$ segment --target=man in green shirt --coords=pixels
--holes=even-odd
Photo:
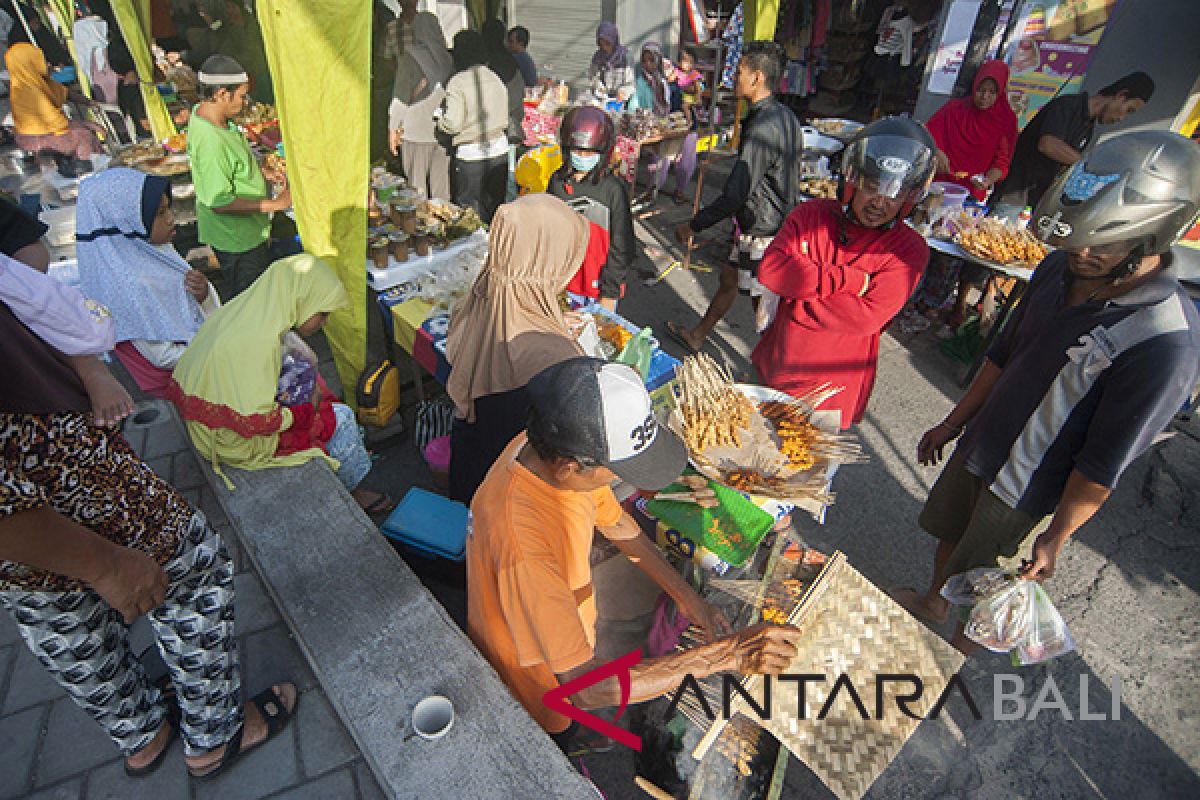
[[[271,262],[268,247],[271,213],[289,208],[291,204],[290,192],[286,185],[276,197],[270,198],[267,180],[283,177],[264,174],[243,135],[230,120],[243,110],[249,88],[249,78],[240,65],[229,56],[215,55],[205,61],[198,75],[203,99],[194,109],[188,128],[188,148],[196,194],[198,233],[200,241],[211,246],[219,262],[229,296],[236,295],[252,284]]]

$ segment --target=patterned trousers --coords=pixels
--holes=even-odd
[[[174,684],[181,713],[180,731],[186,755],[194,756],[222,746],[230,740],[242,722],[241,678],[234,636],[234,601],[233,564],[223,543],[200,512],[194,512],[178,554],[164,567],[170,582],[164,603],[148,615],[158,646]],[[128,647],[128,629],[121,615],[91,589],[66,593],[18,590],[0,592],[0,604],[13,616],[28,647],[71,698],[103,727],[124,755],[129,756],[146,746],[160,729],[168,708],[161,692],[147,681],[144,669]]]

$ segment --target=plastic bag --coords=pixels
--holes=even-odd
[[[950,578],[941,591],[942,596],[954,605],[973,606],[963,632],[967,637],[994,652],[1011,652],[1015,664],[1026,665],[1035,664],[1072,651],[1076,645],[1063,619],[1040,584],[996,568],[979,568]]]
[[[645,327],[632,338],[617,357],[615,362],[629,365],[635,368],[641,376],[643,381],[648,377],[653,356],[652,331],[651,327]]]
[[[286,406],[295,406],[312,400],[315,392],[317,373],[317,357],[310,347],[293,331],[287,331],[281,338],[281,370],[277,386],[276,401]]]

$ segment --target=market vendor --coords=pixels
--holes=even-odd
[[[1177,413],[1200,378],[1200,315],[1173,273],[1170,247],[1192,225],[1200,211],[1200,150],[1186,138],[1165,131],[1123,134],[1101,143],[1052,186],[1033,216],[1036,229],[1057,249],[1038,265],[1028,289],[968,392],[944,420],[924,434],[916,451],[921,464],[936,465],[949,442],[959,440],[919,516],[920,527],[938,539],[931,584],[926,591],[902,590],[895,594],[910,610],[934,622],[944,622],[950,609],[938,592],[948,578],[976,567],[1018,567],[1026,578],[1042,581],[1052,576],[1064,544],[1104,505],[1126,468],[1146,450]],[[959,625],[953,643],[965,652],[974,648]]]
[[[980,66],[974,78],[972,92],[969,96],[949,100],[927,120],[927,127],[937,147],[937,170],[935,180],[956,184],[967,189],[976,200],[984,201],[993,187],[1007,175],[1017,137],[1017,119],[1009,104],[1006,88],[1010,70],[1001,60],[990,60]],[[959,269],[957,298],[945,321],[951,329],[957,329],[964,321],[969,286],[983,284],[985,296],[990,292],[991,272],[977,265],[964,263]],[[949,273],[939,285],[952,283],[954,269],[948,258],[934,256],[939,269]]]
[[[764,255],[757,275],[762,284],[779,298],[777,310],[751,358],[764,384],[797,396],[826,383],[845,388],[821,406],[839,411],[843,428],[861,421],[874,385],[880,334],[913,292],[928,261],[928,245],[903,219],[924,195],[934,169],[934,141],[920,125],[905,118],[889,118],[867,125],[843,155],[844,193],[842,200],[810,200],[795,208]]]
[[[616,100],[625,101],[633,94],[635,87],[635,79],[627,48],[621,44],[619,30],[614,22],[601,22],[597,29],[596,36],[597,48],[591,59],[587,75],[594,94]]]
[[[467,542],[468,634],[517,699],[566,752],[605,745],[604,739],[572,743],[579,725],[544,705],[545,693],[595,668],[597,610],[589,558],[596,529],[676,601],[683,615],[703,629],[709,643],[680,654],[646,659],[629,670],[628,697],[623,697],[617,678],[610,677],[569,697],[570,703],[588,709],[647,700],[674,690],[687,673],[697,678],[728,670],[748,674],[779,674],[796,654],[797,628],[763,624],[731,635],[725,617],[702,600],[619,505],[610,487],[616,477],[647,490],[663,488],[678,477],[688,461],[685,446],[673,432],[657,423],[640,377],[629,367],[580,356],[548,368],[528,382],[531,409],[527,431],[511,441],[472,502],[473,530]]]
[[[774,42],[756,41],[747,43],[737,69],[736,96],[747,103],[750,109],[742,124],[738,153],[720,197],[676,229],[676,238],[690,249],[693,236],[733,216],[737,225],[729,262],[722,266],[719,286],[702,319],[690,330],[673,321],[667,321],[667,334],[691,352],[698,351],[716,324],[727,314],[740,291],[753,296],[756,309],[762,286],[754,279],[759,261],[788,214],[799,201],[798,175],[795,164],[796,155],[803,149],[803,135],[796,115],[772,96],[783,66],[783,50]]]
[[[565,201],[580,198],[587,198],[602,206],[607,216],[608,250],[598,275],[582,275],[573,285],[578,294],[593,298],[610,311],[615,311],[619,299],[623,296],[627,277],[636,255],[636,241],[628,191],[625,182],[616,176],[610,167],[611,157],[616,138],[614,125],[607,113],[595,106],[582,106],[571,109],[565,116],[559,130],[563,166],[551,176],[547,192]]]
[[[992,200],[992,215],[1014,219],[1027,207],[1035,207],[1060,172],[1078,161],[1094,137],[1096,123],[1112,125],[1134,113],[1150,100],[1155,88],[1153,80],[1144,72],[1134,72],[1099,90],[1094,96],[1084,93],[1058,96],[1041,108],[1027,124],[1018,137],[1010,169],[1006,178],[997,185]]]
[[[636,89],[628,104],[628,110],[646,109],[661,119],[667,117],[675,104],[677,88],[666,72],[669,66],[659,43],[651,41],[643,45],[635,80]],[[668,175],[673,167],[676,174],[676,186],[673,198],[678,205],[686,202],[684,191],[696,169],[698,135],[689,131],[684,137],[668,139],[642,148],[650,153],[650,166],[654,173],[654,185],[646,199],[654,203],[666,184]]]
[[[267,269],[271,262],[268,244],[272,213],[291,207],[290,190],[285,186],[275,198],[270,196],[267,183],[286,181],[282,175],[265,175],[245,138],[232,119],[243,110],[249,88],[249,77],[235,59],[222,55],[213,55],[205,61],[198,75],[203,99],[194,109],[188,128],[187,147],[196,194],[196,210],[199,241],[212,247],[220,266],[225,282],[223,293],[229,299],[244,291]]]

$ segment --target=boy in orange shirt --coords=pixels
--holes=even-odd
[[[762,625],[730,635],[728,622],[690,587],[621,508],[610,487],[617,477],[649,491],[667,486],[680,475],[688,459],[681,439],[656,421],[643,383],[631,367],[580,357],[551,367],[534,377],[527,386],[532,406],[528,430],[516,438],[494,465],[472,501],[473,531],[467,543],[468,634],[514,695],[566,752],[578,725],[543,704],[545,693],[594,668],[596,610],[589,557],[593,536],[597,529],[675,600],[684,615],[703,628],[710,643],[684,653],[642,661],[631,669],[630,702],[641,702],[675,689],[686,673],[701,677],[720,671],[777,674],[791,662],[799,632],[796,628]],[[581,709],[617,705],[622,699],[617,679],[613,676],[569,697]]]

